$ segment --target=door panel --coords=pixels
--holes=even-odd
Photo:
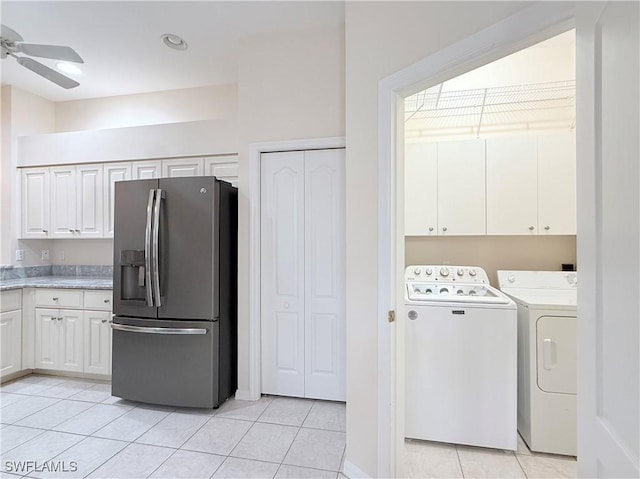
[[[428,143],[407,144],[405,148],[405,235],[436,235],[438,231],[437,227],[438,193],[437,160],[437,143]]]
[[[60,327],[58,324],[59,310],[36,308],[35,313],[35,367],[45,369],[57,369],[59,365],[59,346],[60,342],[59,333]]]
[[[148,161],[136,162],[132,162],[132,179],[136,180],[139,179],[150,179],[159,178],[161,175],[161,160],[155,160],[151,161],[147,160]]]
[[[115,186],[114,243],[114,291],[114,312],[119,315],[138,317],[156,317],[157,312],[155,307],[148,307],[145,301],[145,288],[146,284],[145,271],[139,271],[144,267],[145,233],[149,195],[150,190],[155,190],[158,186],[158,180],[141,180],[128,182],[118,182]],[[135,263],[131,257],[137,255],[141,264]]]
[[[109,312],[103,311],[84,311],[84,371],[99,374],[109,374],[111,342],[109,320],[111,316]]]
[[[40,238],[47,237],[49,233],[50,203],[50,178],[48,169],[35,169],[29,168],[22,171],[22,236],[26,238]]]
[[[286,152],[262,154],[261,159],[261,329],[262,365],[262,392],[281,395],[304,396],[305,391],[304,376],[304,215],[304,152]]]
[[[0,376],[4,376],[21,370],[21,343],[22,331],[21,310],[0,313]]]
[[[102,165],[98,166],[83,166],[77,167],[77,176],[78,180],[77,187],[77,228],[81,237],[88,238],[93,237],[98,238],[102,237],[103,227],[103,172]]]
[[[122,181],[131,180],[131,163],[122,163],[113,165],[106,164],[104,167],[104,173],[106,189],[103,192],[104,233],[106,237],[113,237],[114,225],[115,201],[115,182]]]
[[[344,311],[345,269],[345,222],[344,149],[309,151],[305,152],[305,235],[305,280],[305,396],[324,399],[346,400],[345,368],[345,358],[346,352]]]
[[[160,232],[160,283],[162,299],[162,305],[158,310],[158,317],[168,319],[204,319],[211,320],[219,316],[218,294],[218,263],[219,257],[217,216],[219,200],[219,189],[212,177],[196,177],[194,178],[177,178],[170,180],[159,179],[159,186],[165,194],[161,209]]]
[[[577,126],[578,190],[578,250],[581,275],[578,298],[578,349],[581,353],[578,372],[578,477],[640,477],[640,323],[640,305],[637,292],[640,288],[640,216],[639,119],[640,49],[639,21],[640,5],[636,2],[612,2],[593,4],[587,2],[578,4],[577,40],[578,110]]]
[[[60,360],[59,369],[69,371],[83,372],[83,324],[82,311],[70,310],[60,310],[59,313],[63,320],[58,322],[60,338]]]
[[[577,357],[576,346],[576,317],[562,317],[544,316],[537,319],[536,339],[537,345],[537,377],[538,387],[543,391],[555,393],[576,394],[576,361]]]
[[[74,237],[77,226],[77,220],[76,215],[77,211],[76,184],[76,174],[75,167],[63,167],[59,168],[52,168],[50,173],[51,177],[51,233],[53,237],[62,238],[69,238]]]
[[[183,159],[162,160],[162,177],[181,177],[202,176],[204,169],[204,158],[189,158]]]

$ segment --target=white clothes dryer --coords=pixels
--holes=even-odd
[[[515,303],[498,290],[490,286],[486,273],[482,268],[465,266],[418,265],[408,267],[405,272],[406,335],[405,348],[405,437],[410,438],[511,450],[517,450],[517,426],[516,421],[517,399],[517,316]]]
[[[576,437],[577,432],[576,417],[576,334],[577,272],[527,271],[497,271],[500,289],[514,299],[518,306],[518,429],[524,440],[532,451],[575,456],[577,452]]]

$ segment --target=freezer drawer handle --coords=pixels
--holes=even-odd
[[[176,328],[154,327],[146,327],[126,325],[115,323],[111,323],[111,328],[119,331],[154,334],[181,335],[207,335],[207,329],[203,328]]]

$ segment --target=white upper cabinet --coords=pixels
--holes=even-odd
[[[114,225],[114,210],[115,188],[115,182],[131,180],[132,167],[131,163],[115,163],[113,164],[105,164],[104,169],[103,207],[104,227],[103,229],[105,237],[113,237]]]
[[[538,220],[537,141],[535,136],[518,136],[490,139],[486,140],[486,173],[487,195],[487,235],[525,235],[538,233]]]
[[[141,179],[147,179],[160,178],[162,170],[160,160],[146,160],[148,161],[132,162],[132,180]]]
[[[486,234],[485,187],[485,140],[466,140],[442,142],[437,144],[438,212],[438,234],[443,235],[482,235]]]
[[[237,155],[231,155],[227,156],[222,156],[208,157],[204,159],[204,176],[214,176],[220,179],[228,182],[237,187],[238,177],[238,159]]]
[[[73,166],[61,167],[51,168],[50,175],[51,185],[50,189],[51,225],[51,237],[56,238],[73,238],[77,233],[77,223],[76,219],[77,209],[76,178],[76,168]]]
[[[102,238],[103,222],[103,180],[102,175],[103,165],[86,165],[51,168],[50,173],[51,189],[51,238],[76,238],[80,237],[89,238]]]
[[[571,235],[576,234],[576,150],[575,133],[564,133],[560,134],[546,135],[538,137],[538,221],[540,234]]]
[[[50,233],[49,228],[50,212],[49,183],[50,173],[49,168],[30,168],[22,170],[21,217],[21,232],[23,238],[48,238]]]
[[[437,143],[417,143],[415,144],[407,144],[405,150],[405,235],[438,235],[438,210]]]
[[[162,177],[180,177],[203,176],[204,172],[204,162],[203,158],[186,158],[184,159],[176,159],[162,160]]]

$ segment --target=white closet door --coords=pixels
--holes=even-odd
[[[261,154],[261,335],[262,393],[295,396],[304,396],[304,199],[304,152],[285,152]]]
[[[345,149],[305,151],[305,326],[305,397],[344,401],[346,397],[345,366],[346,344],[344,289],[345,290],[345,183],[344,172]]]

